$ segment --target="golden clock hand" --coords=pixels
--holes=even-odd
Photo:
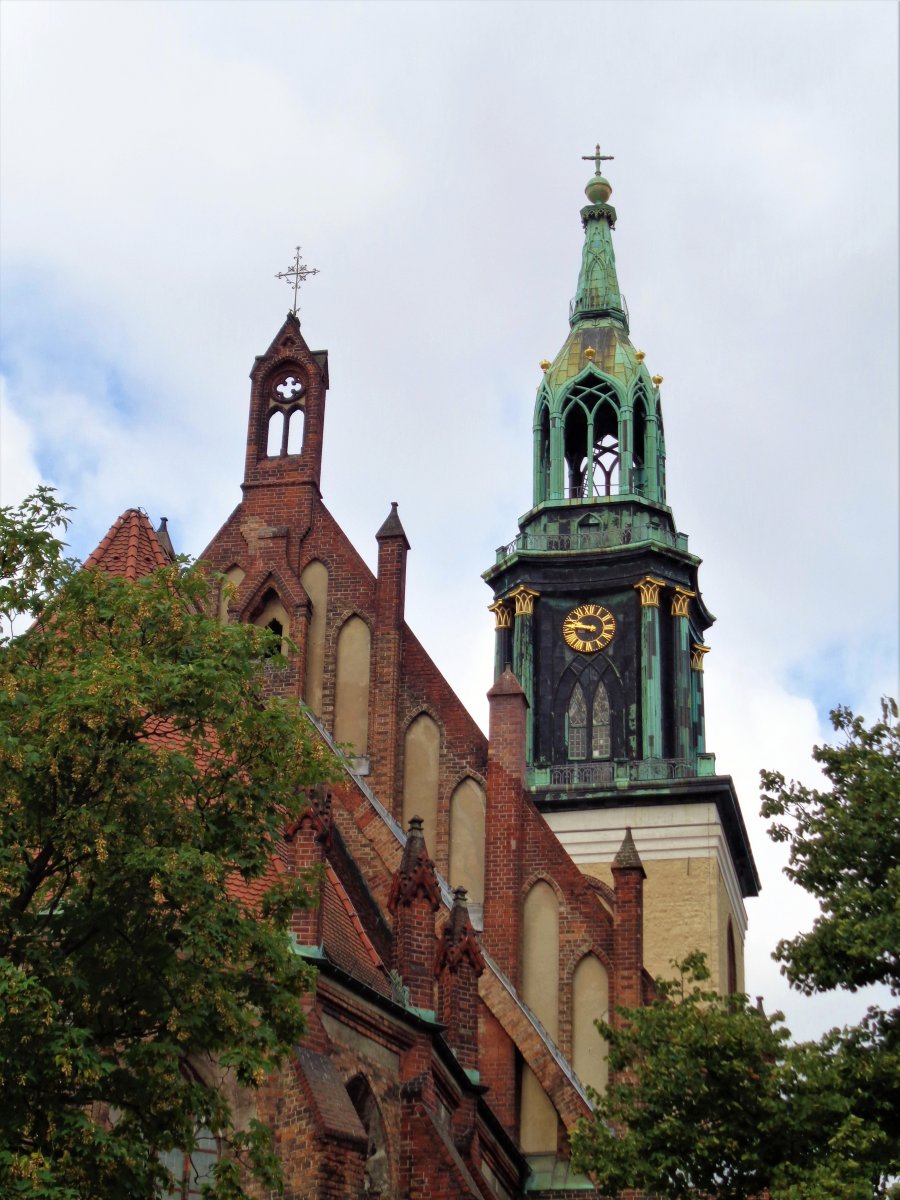
[[[593,633],[597,633],[597,626],[593,624],[580,622],[573,622],[568,628],[579,630],[585,630]]]

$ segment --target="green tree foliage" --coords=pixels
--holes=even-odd
[[[597,1109],[592,1121],[582,1123],[573,1140],[574,1161],[582,1169],[589,1170],[604,1193],[612,1195],[626,1188],[639,1188],[679,1200],[706,1193],[724,1200],[737,1200],[757,1194],[768,1184],[773,1142],[783,1144],[779,1082],[787,1033],[779,1024],[780,1013],[767,1018],[738,994],[724,999],[706,985],[710,975],[701,954],[694,954],[676,966],[680,974],[672,981],[657,980],[657,997],[648,1007],[622,1010],[615,1026],[598,1021],[599,1032],[608,1041],[611,1082],[605,1095],[592,1094]]]
[[[573,1142],[576,1161],[607,1194],[638,1187],[673,1200],[704,1193],[722,1200],[747,1200],[768,1187],[774,1200],[867,1200],[894,1194],[891,1182],[900,1172],[900,1010],[872,1008],[859,1026],[832,1030],[817,1042],[792,1044],[778,1014],[769,1018],[748,1005],[746,996],[723,997],[702,986],[709,976],[700,955],[681,963],[676,981],[657,981],[657,999],[647,1007],[621,1010],[614,1025],[597,1022],[610,1047],[611,1084],[605,1096],[595,1096],[595,1118],[582,1123]],[[884,701],[882,720],[869,728],[845,708],[831,714],[843,743],[813,749],[831,786],[825,793],[785,781],[778,773],[763,772],[763,815],[778,818],[769,835],[790,845],[789,877],[820,900],[821,913],[810,932],[780,942],[775,952],[792,985],[807,993],[883,983],[897,993],[900,944],[900,729],[896,702]]]
[[[835,729],[844,735],[843,745],[814,747],[813,756],[831,785],[828,791],[813,790],[773,772],[762,772],[763,816],[778,818],[769,830],[772,839],[790,845],[786,875],[819,900],[821,911],[810,932],[779,942],[774,954],[793,986],[808,994],[838,988],[856,989],[870,983],[885,983],[900,990],[900,725],[896,701],[884,700],[881,720],[868,729],[861,718],[840,707],[831,714]]]
[[[277,1187],[277,1169],[267,1129],[254,1122],[237,1127],[229,1085],[257,1087],[304,1031],[302,997],[311,982],[286,933],[290,911],[309,902],[307,882],[275,867],[280,829],[299,812],[310,785],[328,775],[329,766],[296,705],[265,701],[259,664],[273,635],[246,625],[223,625],[209,616],[208,582],[202,572],[180,561],[135,583],[68,563],[53,529],[66,522],[66,507],[45,491],[0,514],[0,613],[40,616],[30,630],[0,640],[0,1194],[54,1200],[152,1197],[167,1181],[158,1153],[193,1144],[198,1127],[215,1130],[228,1151],[217,1167],[213,1196],[239,1198],[247,1172]]]

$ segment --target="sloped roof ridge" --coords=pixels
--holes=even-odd
[[[482,955],[486,964],[534,1029],[546,1047],[548,1052],[581,1099],[590,1107],[592,1106],[584,1086],[575,1074],[574,1069],[536,1016],[521,998],[512,983],[482,944]],[[365,779],[353,770],[349,762],[327,730],[310,711],[306,710],[307,717],[330,748],[346,773],[376,810],[394,834],[401,846],[405,847],[406,835],[397,821],[375,796]],[[452,909],[453,893],[448,881],[436,870],[442,901],[448,909]]]
[[[367,933],[348,894],[331,864],[326,861],[325,868],[327,878],[333,889],[336,896],[351,922],[354,930],[361,942],[371,963],[379,970],[386,970],[386,966],[377,951]]]

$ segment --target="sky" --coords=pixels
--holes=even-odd
[[[717,617],[706,662],[707,744],[737,786],[764,890],[748,907],[747,985],[802,1038],[859,1015],[867,996],[801,997],[789,991],[770,955],[776,941],[812,924],[814,904],[782,877],[783,850],[770,844],[758,812],[758,771],[764,767],[816,784],[810,746],[829,739],[828,711],[840,702],[875,718],[880,695],[898,691],[897,6],[875,2],[400,3],[4,1],[0,13],[0,405],[0,501],[12,504],[44,480],[77,508],[72,551],[85,556],[125,507],[167,517],[176,549],[198,555],[240,498],[251,366],[281,325],[292,296],[275,274],[289,266],[297,242],[318,274],[302,288],[300,319],[310,347],[330,350],[322,487],[326,503],[372,566],[376,531],[396,499],[409,540],[407,620],[483,726],[492,667],[491,595],[480,577],[531,504],[531,420],[540,367],[563,343],[580,260],[582,189],[594,168],[581,160],[601,141],[618,217],[614,244],[634,342],[663,380],[669,502],[702,565],[703,598]]]

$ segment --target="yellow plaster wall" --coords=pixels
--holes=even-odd
[[[557,1147],[558,1117],[554,1107],[537,1078],[527,1065],[523,1064],[521,1084],[520,1131],[520,1144],[525,1154],[548,1153],[556,1152]]]
[[[440,762],[440,731],[435,721],[426,714],[421,714],[407,728],[404,739],[404,762],[402,816],[404,829],[408,827],[410,819],[414,816],[422,817],[424,823],[423,830],[426,844],[431,854],[435,853],[437,846],[437,816]]]
[[[712,974],[711,985],[723,991],[727,990],[727,926],[731,906],[717,861],[712,856],[654,860],[641,856],[647,877],[644,886],[644,964],[651,975],[671,978],[674,972],[671,962],[696,949],[704,952]],[[606,863],[583,864],[584,872],[613,885],[611,865]],[[739,987],[743,987],[743,946],[737,924],[733,922],[738,972]]]
[[[554,1041],[558,1041],[559,1019],[559,906],[556,894],[549,884],[540,880],[532,886],[525,898],[523,916],[522,996]],[[520,1098],[520,1142],[525,1153],[555,1152],[557,1139],[557,1113],[537,1079],[527,1065],[523,1065]]]
[[[246,574],[243,569],[235,565],[225,571],[220,586],[218,615],[220,620],[225,624],[228,620],[228,604],[245,578]]]
[[[538,1018],[554,1041],[558,1040],[559,1020],[559,905],[555,891],[547,882],[539,881],[532,886],[525,899],[523,915],[522,997]]]
[[[349,745],[356,756],[363,756],[367,753],[368,735],[368,712],[370,661],[370,632],[365,622],[360,617],[352,617],[342,627],[338,637],[337,650],[335,714],[334,738],[337,742]]]
[[[322,707],[326,629],[328,573],[326,567],[320,561],[312,561],[302,572],[300,580],[310,600],[312,609],[309,623],[304,698],[311,711],[317,716],[321,715]]]
[[[484,892],[485,796],[482,788],[472,779],[465,779],[454,789],[450,805],[450,843],[449,880],[452,887],[466,887],[469,901],[475,904],[483,904]]]
[[[580,1081],[600,1092],[605,1092],[608,1080],[608,1045],[596,1029],[594,1022],[597,1018],[609,1020],[609,992],[607,970],[595,955],[589,953],[578,964],[573,976],[572,1065]]]

